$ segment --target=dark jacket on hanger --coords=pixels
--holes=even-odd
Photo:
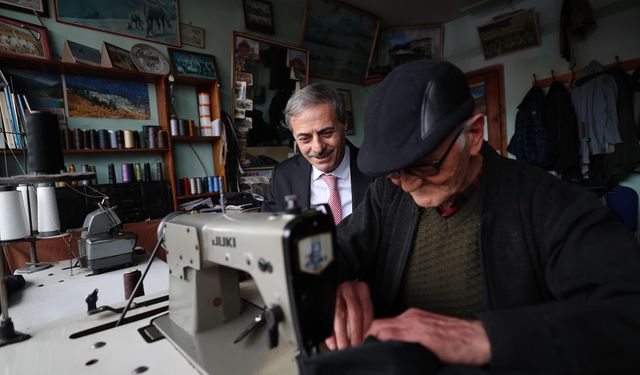
[[[579,159],[578,157],[579,149],[579,136],[575,111],[568,91],[564,85],[558,81],[553,81],[545,97],[544,104],[544,119],[545,127],[549,136],[549,142],[555,159],[554,170],[560,173],[566,178],[576,178],[580,177]]]
[[[544,93],[541,87],[533,86],[527,93],[518,107],[518,112],[516,116],[515,131],[508,146],[508,151],[515,156],[519,160],[526,160],[532,165],[544,167],[551,167],[553,163],[551,150],[543,119],[544,107]]]

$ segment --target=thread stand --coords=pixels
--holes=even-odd
[[[35,243],[37,239],[35,236],[29,236],[29,237],[16,241],[11,242],[30,242],[30,261],[23,266],[15,270],[14,274],[29,274],[35,272],[41,271],[48,268],[52,267],[52,264],[46,263],[39,263],[37,259],[36,247]]]
[[[31,337],[30,335],[21,333],[15,330],[11,319],[8,313],[8,302],[7,291],[4,276],[5,278],[4,269],[4,252],[0,250],[0,299],[2,318],[0,321],[0,347],[11,344],[27,340]],[[8,243],[12,241],[4,241]]]

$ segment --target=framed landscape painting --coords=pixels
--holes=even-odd
[[[180,46],[180,30],[178,0],[94,0],[90,1],[82,0],[55,0],[55,8],[56,20],[60,22],[135,38],[176,46]]]
[[[39,16],[48,17],[48,5],[47,7],[48,0],[0,0],[0,7],[24,12],[29,13],[36,12]]]
[[[378,40],[376,58],[375,58],[370,71],[371,74],[386,74],[395,67],[404,63],[420,59],[442,60],[443,54],[443,30],[441,25],[427,25],[420,26],[389,28],[381,31]]]
[[[0,17],[0,52],[30,57],[46,59],[50,59],[50,53],[46,31],[43,27],[7,18]]]
[[[215,57],[212,55],[188,51],[178,49],[168,48],[171,66],[171,69],[176,76],[211,79],[214,80],[219,80],[215,61]]]

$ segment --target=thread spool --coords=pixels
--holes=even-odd
[[[84,163],[81,167],[81,172],[90,172],[91,170],[89,165],[85,164]],[[89,180],[82,180],[79,182],[83,185],[89,185]]]
[[[90,129],[89,132],[89,145],[90,149],[94,149],[98,148],[98,144],[97,131],[94,129]]]
[[[60,227],[56,197],[55,192],[55,187],[51,186],[38,186],[37,188],[38,228],[40,237],[46,237],[52,235],[56,235],[59,233]]]
[[[78,128],[76,128],[72,130],[72,134],[73,148],[76,149],[83,149],[84,147],[82,132],[82,130]]]
[[[71,132],[68,128],[64,128],[61,132],[61,143],[64,149],[70,149],[72,145],[71,140]]]
[[[142,171],[141,164],[139,163],[135,163],[134,166],[134,170],[135,180],[138,181],[142,181]]]
[[[81,131],[83,142],[82,141],[84,150],[85,149],[89,149],[91,148],[90,131],[87,129],[82,129]]]
[[[218,180],[217,176],[213,176],[213,191],[215,192],[219,192],[220,190],[219,180]]]
[[[201,132],[202,136],[211,136],[211,111],[210,98],[208,93],[200,92],[202,93],[198,93],[198,106],[200,125]]]
[[[187,120],[188,134],[190,136],[196,136],[195,132],[195,128],[194,121],[192,120]]]
[[[118,149],[123,149],[124,147],[124,131],[122,130],[116,130],[116,144]]]
[[[198,194],[202,194],[204,191],[204,186],[202,178],[198,177],[197,179],[196,177],[196,193]]]
[[[0,240],[5,241],[14,240],[26,237],[30,234],[29,230],[21,192],[15,190],[9,186],[0,186]]]
[[[94,185],[98,185],[97,173],[96,172],[96,167],[95,165],[91,165],[90,168],[90,172],[93,172],[94,174],[91,180],[91,184]]]
[[[191,194],[197,194],[197,190],[196,179],[194,178],[190,178],[188,179],[189,185],[189,189]]]
[[[115,169],[114,164],[108,164],[108,180],[109,184],[115,184],[116,182]]]
[[[221,132],[220,119],[215,119],[217,120],[213,120],[211,124],[211,135],[214,136],[221,136]]]
[[[189,195],[191,194],[191,190],[190,185],[189,178],[185,177],[181,179],[181,180],[183,187],[184,195]]]
[[[135,175],[134,174],[134,169],[133,164],[129,163],[123,163],[122,165],[121,163],[122,182],[125,183],[134,182]]]
[[[38,230],[37,223],[37,200],[36,191],[35,187],[22,184],[17,187],[17,191],[21,192],[22,201],[26,216],[27,223],[29,220],[28,213],[31,212],[31,231],[34,232]]]
[[[143,181],[148,182],[146,181],[151,181],[151,174],[150,167],[150,163],[144,163],[143,170]]]
[[[171,136],[178,136],[179,134],[179,124],[178,119],[172,117],[170,120],[170,132]]]
[[[124,134],[124,148],[126,149],[130,149],[135,147],[133,132],[130,130],[125,130],[123,134]]]
[[[207,187],[208,187],[207,191],[210,192],[214,192],[214,179],[212,176],[208,176],[207,179]]]
[[[108,134],[107,130],[103,129],[101,129],[97,131],[97,148],[104,149],[109,148],[108,141]]]
[[[27,146],[29,153],[28,166],[31,171],[36,173],[51,174],[56,174],[64,165],[64,161],[60,139],[58,132],[58,121],[56,116],[49,112],[43,112],[35,111],[27,115],[27,140]]]
[[[117,135],[115,130],[109,130],[108,132],[109,134],[110,149],[111,148],[113,149],[118,148],[117,139]]]
[[[147,126],[145,130],[148,146],[150,148],[155,148],[159,147],[158,144],[158,134],[159,128],[155,126]]]
[[[184,194],[184,188],[180,179],[176,179],[176,183],[175,185],[176,191],[176,195],[179,196],[183,196]]]
[[[134,136],[137,144],[137,147],[145,149],[145,148],[149,148],[148,139],[147,135],[145,131],[137,131]]]
[[[141,277],[141,271],[136,268],[129,270],[123,274],[124,294],[126,301],[130,298],[134,290],[136,285]],[[142,283],[133,297],[145,296],[144,287]]]
[[[159,148],[168,148],[168,135],[166,131],[162,130],[163,131],[159,131],[157,134],[158,139],[157,144]]]
[[[179,122],[179,135],[184,136],[189,136],[188,121],[184,119],[180,119]]]
[[[163,174],[163,166],[161,162],[158,162],[156,165],[156,179],[157,181],[161,181],[164,179]]]

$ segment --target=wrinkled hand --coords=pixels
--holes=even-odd
[[[356,282],[348,281],[340,284],[337,289],[336,296],[336,302],[334,318],[334,334],[325,340],[325,343],[330,350],[343,349],[363,343],[364,334],[369,328],[373,319],[374,314],[368,285],[363,282]]]
[[[480,321],[472,321],[459,319],[436,314],[419,309],[411,308],[395,318],[375,320],[366,334],[374,336],[380,340],[393,340],[417,343],[422,345],[434,353],[441,361],[451,364],[459,364],[477,366],[488,364],[491,356],[491,350],[490,343],[485,330]]]

